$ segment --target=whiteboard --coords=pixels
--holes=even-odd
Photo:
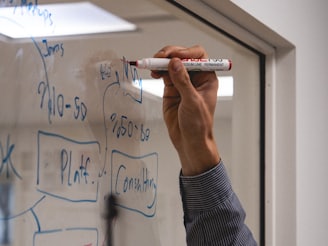
[[[180,168],[179,159],[169,139],[162,117],[162,99],[144,91],[142,82],[149,77],[149,71],[136,70],[123,61],[152,56],[160,48],[169,44],[188,46],[202,44],[213,57],[227,57],[233,59],[234,69],[223,75],[233,75],[235,96],[218,102],[215,119],[215,134],[229,174],[246,209],[250,226],[257,231],[259,227],[258,210],[258,180],[257,111],[252,118],[242,117],[258,106],[258,57],[217,32],[200,30],[191,23],[184,23],[169,13],[142,1],[122,0],[118,5],[115,0],[107,3],[116,11],[138,23],[138,28],[135,32],[47,38],[32,38],[17,40],[0,37],[0,202],[0,245],[52,245],[101,246],[106,242],[105,209],[105,198],[111,192],[117,195],[117,206],[119,214],[114,227],[114,245],[185,245],[185,234],[178,180]],[[240,172],[240,160],[247,164],[244,171]],[[168,35],[162,30],[170,30],[175,35]],[[247,124],[248,132],[240,132]]]
[[[10,245],[103,245],[106,240],[106,230],[104,218],[105,211],[104,204],[106,196],[111,192],[117,196],[117,206],[119,210],[119,216],[115,223],[114,236],[117,245],[133,245],[135,241],[140,245],[162,245],[171,239],[163,239],[178,226],[183,234],[182,213],[178,224],[173,217],[164,218],[173,203],[175,210],[181,211],[177,181],[179,169],[179,161],[165,166],[160,157],[168,154],[159,150],[161,145],[166,147],[166,151],[174,153],[166,135],[161,113],[161,100],[142,90],[142,73],[124,62],[130,53],[119,53],[108,44],[108,35],[99,35],[80,39],[72,38],[48,38],[38,39],[32,38],[18,42],[4,40],[0,44],[1,55],[0,64],[0,152],[2,162],[0,168],[2,211],[0,215],[1,233],[10,230],[9,239]],[[170,168],[170,175],[165,174],[165,168]]]

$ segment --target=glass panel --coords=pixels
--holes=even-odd
[[[247,222],[258,240],[260,222],[259,161],[260,127],[259,96],[260,86],[259,56],[218,32],[206,32],[200,29],[203,25],[196,26],[180,19],[171,13],[146,0],[99,1],[93,3],[136,25],[136,31],[75,36],[11,39],[2,35],[0,41],[0,161],[0,187],[1,191],[0,218],[0,245],[102,245],[105,240],[104,199],[111,190],[119,194],[118,205],[120,213],[114,227],[115,245],[185,245],[185,236],[178,180],[180,165],[177,155],[168,137],[161,110],[161,98],[143,90],[140,81],[150,79],[150,72],[123,66],[122,59],[133,60],[151,56],[165,45],[174,44],[184,46],[199,44],[205,47],[212,58],[230,58],[234,64],[231,71],[217,73],[221,77],[233,77],[233,96],[219,97],[215,117],[215,136],[223,159],[235,189],[247,213]],[[34,16],[36,21],[49,21],[49,11],[41,6],[50,1],[1,1],[0,6],[15,7],[16,12],[9,18],[0,15],[0,23],[10,22],[15,24],[16,17]],[[141,180],[146,177],[147,190],[134,189],[133,180]]]

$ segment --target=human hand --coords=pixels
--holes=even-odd
[[[166,46],[153,56],[157,58],[171,58],[167,72],[152,71],[152,77],[157,78],[162,77],[164,81],[163,108],[163,114],[170,138],[179,155],[183,176],[193,176],[204,172],[210,169],[219,163],[220,158],[215,140],[213,134],[213,120],[217,98],[218,82],[215,72],[187,72],[180,59],[187,58],[207,58],[206,51],[200,46],[195,46],[188,48],[173,46]]]

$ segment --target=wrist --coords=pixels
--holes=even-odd
[[[193,176],[201,174],[211,169],[217,165],[220,161],[220,156],[215,142],[212,138],[211,140],[204,143],[197,143],[197,146],[193,146],[189,143],[186,145],[183,151],[178,151],[181,163],[182,173],[185,176]]]

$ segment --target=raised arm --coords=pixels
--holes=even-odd
[[[188,73],[179,59],[186,58],[207,58],[206,52],[200,45],[189,48],[174,46],[166,46],[154,55],[154,57],[165,58],[172,58],[169,64],[168,72],[152,71],[153,78],[164,78],[163,110],[164,118],[170,138],[178,153],[181,164],[180,188],[184,212],[184,222],[186,230],[188,246],[214,245],[218,246],[237,245],[256,245],[251,232],[245,224],[245,213],[237,197],[233,191],[217,148],[213,133],[213,123],[215,108],[217,100],[218,81],[215,72],[196,72]]]

